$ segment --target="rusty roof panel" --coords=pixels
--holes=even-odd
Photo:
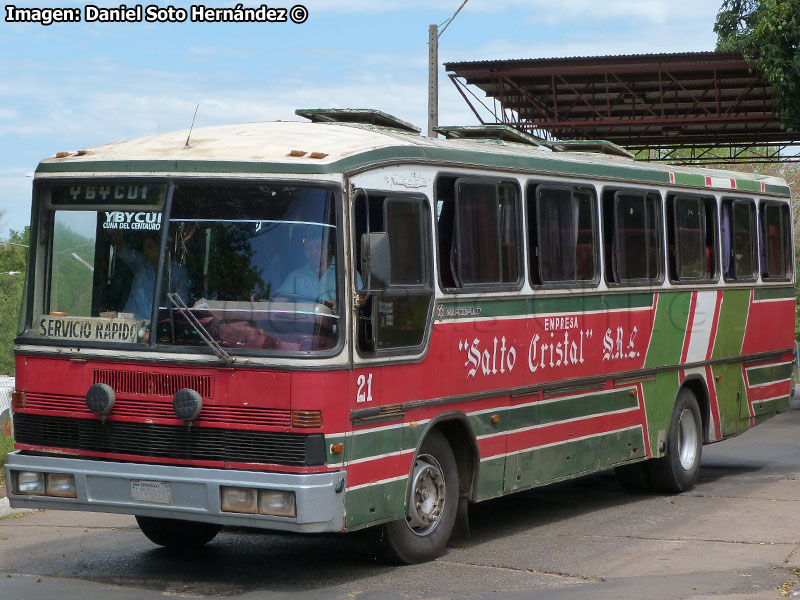
[[[776,116],[773,95],[768,84],[737,53],[689,52],[683,53],[474,61],[445,63],[451,79],[483,124],[499,123],[530,132],[545,132],[556,139],[605,139],[624,146],[707,143],[800,142],[800,133],[783,131]],[[492,100],[485,102],[472,93],[476,87]]]

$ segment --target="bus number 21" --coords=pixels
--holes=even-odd
[[[373,400],[372,393],[372,382],[373,374],[369,373],[366,377],[362,374],[358,376],[357,381],[358,386],[357,397],[357,403],[370,402]],[[364,389],[366,385],[366,394]]]

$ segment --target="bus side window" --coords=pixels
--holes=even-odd
[[[391,279],[385,289],[370,291],[365,303],[358,309],[358,349],[364,353],[401,353],[420,348],[423,344],[433,295],[428,204],[426,199],[418,196],[388,196],[369,193],[357,195],[355,206],[356,266],[361,264],[361,238],[367,231],[367,222],[371,233],[384,232],[388,234],[391,259]]]
[[[436,185],[438,246],[441,284],[444,289],[481,288],[501,286],[505,288],[518,288],[521,279],[520,250],[519,190],[515,183],[448,177],[439,177]]]
[[[792,271],[791,262],[791,226],[788,206],[781,203],[766,201],[761,201],[760,206],[761,240],[761,271],[763,280],[787,280],[791,278]]]
[[[593,190],[586,188],[546,185],[530,185],[527,189],[528,239],[532,286],[551,283],[564,285],[596,282],[597,264],[595,198]]]
[[[721,240],[723,267],[723,274],[726,281],[754,281],[757,275],[756,258],[757,247],[756,234],[756,221],[755,202],[750,199],[724,199],[721,206]]]
[[[716,200],[712,197],[681,195],[669,195],[667,202],[667,234],[668,240],[667,253],[670,280],[674,282],[696,282],[718,280],[717,267],[716,220]]]
[[[604,243],[606,247],[606,264],[607,282],[612,283],[639,285],[660,283],[663,279],[662,268],[663,249],[661,231],[660,197],[657,193],[632,190],[604,191],[603,203],[604,221]]]

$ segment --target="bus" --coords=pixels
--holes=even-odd
[[[378,110],[297,110],[304,121],[206,127],[64,152],[41,161],[35,172],[28,276],[15,352],[16,381],[12,399],[15,448],[6,465],[10,506],[131,514],[152,542],[175,549],[202,546],[223,527],[310,533],[371,529],[385,557],[404,564],[441,556],[452,533],[466,531],[469,504],[611,468],[627,488],[675,493],[691,488],[698,477],[703,445],[736,436],[789,406],[796,302],[790,190],[782,180],[762,175],[635,162],[625,150],[607,142],[545,142],[503,126],[441,127],[439,139],[422,137],[415,126]]]

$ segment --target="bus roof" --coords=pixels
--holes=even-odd
[[[174,132],[116,142],[82,150],[63,152],[41,161],[36,175],[67,173],[228,174],[306,174],[345,173],[391,162],[446,164],[452,166],[465,165],[481,168],[620,179],[653,184],[673,184],[704,188],[734,189],[789,195],[789,189],[782,179],[755,174],[638,162],[623,157],[595,152],[551,152],[541,147],[492,138],[478,139],[433,139],[395,128],[362,123],[286,122],[279,121],[208,127]]]

